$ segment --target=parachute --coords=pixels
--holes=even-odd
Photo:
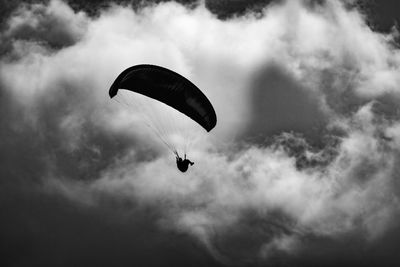
[[[212,130],[216,125],[217,119],[215,111],[212,105],[206,96],[194,84],[184,77],[177,73],[166,68],[154,65],[143,64],[133,66],[125,70],[118,76],[109,89],[109,97],[113,98],[121,93],[121,89],[146,96],[152,99],[163,103],[187,116],[194,121],[208,132]],[[158,131],[157,135],[166,143],[165,136],[162,138],[162,131]],[[159,127],[156,124],[152,129]]]

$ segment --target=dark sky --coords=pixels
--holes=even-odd
[[[289,1],[233,0],[136,2],[120,1],[4,1],[0,2],[1,17],[0,50],[0,266],[395,266],[399,266],[400,225],[398,221],[400,194],[399,174],[400,148],[400,51],[398,47],[399,34],[394,27],[400,20],[397,1]],[[194,146],[190,155],[196,163],[184,176],[176,170],[174,159],[158,140],[132,119],[137,116],[110,102],[107,96],[109,85],[124,68],[141,63],[157,64],[172,68],[190,79],[204,91],[214,105],[218,118],[217,127]]]

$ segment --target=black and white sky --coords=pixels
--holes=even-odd
[[[0,0],[0,266],[400,266],[399,248],[400,244],[400,40],[398,25],[400,14],[397,1],[341,0],[298,0],[274,1],[252,0],[160,1],[80,1],[76,0],[22,1]],[[177,171],[174,156],[146,128],[132,120],[137,114],[131,114],[108,99],[108,89],[118,74],[127,67],[143,63],[156,64],[175,70],[191,80],[204,92],[213,104],[218,117],[216,128],[198,140],[189,153],[195,164],[185,175]]]

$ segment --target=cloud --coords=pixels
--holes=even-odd
[[[393,35],[377,33],[370,29],[357,9],[348,9],[339,0],[310,5],[297,0],[272,4],[264,8],[262,17],[251,13],[221,21],[202,4],[191,9],[174,2],[155,4],[134,10],[130,8],[116,5],[101,11],[98,17],[92,18],[82,12],[75,13],[65,2],[54,0],[48,3],[23,6],[9,18],[7,26],[2,35],[2,51],[6,51],[0,62],[1,91],[10,101],[1,118],[7,122],[2,145],[35,158],[31,166],[21,167],[35,170],[35,181],[42,194],[59,195],[84,207],[101,207],[116,202],[126,214],[133,215],[132,206],[155,211],[157,215],[150,219],[165,231],[175,231],[193,236],[216,258],[224,263],[254,263],[304,255],[323,238],[333,242],[350,237],[364,244],[374,244],[397,226],[394,218],[398,215],[399,187],[397,183],[400,141],[398,108],[400,69],[400,51],[392,44]],[[142,63],[158,64],[173,69],[193,81],[209,97],[217,112],[218,126],[189,152],[196,164],[184,176],[176,170],[174,159],[146,127],[138,127],[134,120],[138,114],[128,113],[124,107],[109,100],[107,92],[115,77],[126,67]],[[18,157],[14,156],[1,170],[11,178]],[[8,132],[20,133],[21,137],[16,137]],[[22,178],[30,175],[18,173]],[[25,146],[16,145],[16,140]]]

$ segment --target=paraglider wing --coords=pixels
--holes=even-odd
[[[216,124],[216,115],[213,106],[207,98],[194,84],[184,77],[177,73],[163,67],[152,65],[136,65],[125,70],[119,75],[110,88],[109,93],[111,98],[117,95],[119,89],[123,89],[142,94],[162,102],[168,105],[186,115],[195,121],[208,131],[214,128]]]

